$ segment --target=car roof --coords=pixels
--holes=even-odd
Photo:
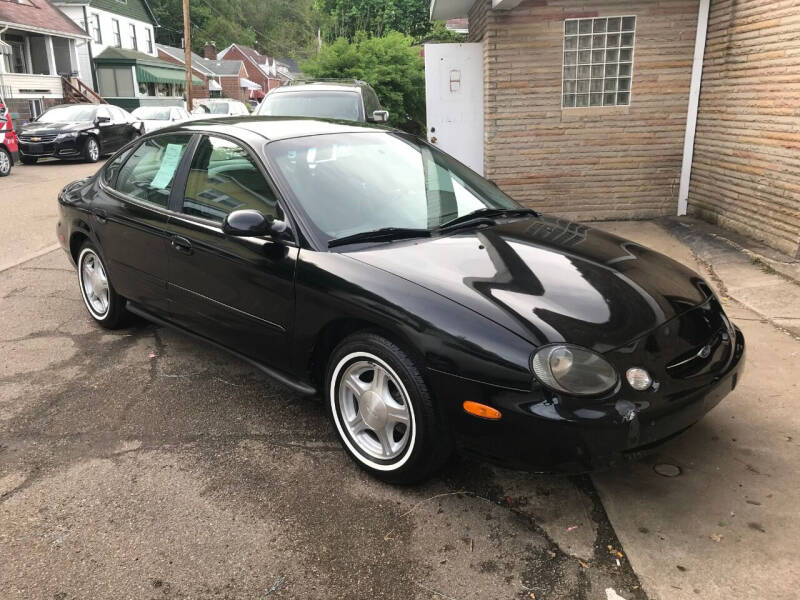
[[[370,124],[359,125],[348,122],[323,119],[283,117],[248,116],[238,116],[196,120],[186,122],[170,128],[171,131],[180,130],[189,130],[218,131],[222,133],[236,133],[230,129],[242,129],[259,135],[270,140],[277,140],[336,133],[385,132],[387,128]]]
[[[356,83],[341,83],[319,82],[311,82],[313,83],[281,86],[270,91],[270,94],[302,92],[311,90],[316,91],[332,91],[339,92],[360,93],[361,88],[366,84]]]

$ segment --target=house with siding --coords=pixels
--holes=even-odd
[[[261,91],[261,86],[247,79],[247,74],[244,64],[241,60],[217,60],[216,46],[211,42],[204,47],[204,57],[192,52],[192,73],[201,80],[202,85],[192,85],[192,98],[197,99],[221,97],[234,99],[245,102],[249,99],[254,91]],[[168,62],[178,65],[185,66],[185,49],[160,44],[156,44],[159,58]]]
[[[634,219],[689,213],[745,234],[793,256],[800,256],[800,9],[796,3],[767,3],[756,0],[643,0],[632,4],[601,0],[432,0],[432,19],[468,18],[468,45],[478,44],[480,95],[463,107],[464,118],[483,130],[480,166],[486,176],[524,204],[577,220]],[[460,70],[454,67],[433,83],[441,100],[463,92]],[[447,131],[429,132],[429,139],[444,144]],[[458,147],[443,148],[458,155]]]
[[[54,0],[54,4],[86,33],[90,36],[89,43],[78,47],[78,76],[80,80],[99,92],[94,60],[108,48],[130,49],[157,58],[155,45],[154,28],[158,25],[155,17],[146,0]]]
[[[253,96],[258,99],[271,89],[288,83],[291,78],[288,68],[279,70],[278,60],[273,57],[263,55],[253,48],[234,43],[219,52],[217,56],[218,59],[227,59],[240,60],[244,62],[248,79],[262,86],[263,93]]]
[[[47,0],[27,0],[14,2],[0,2],[0,96],[11,112],[15,123],[35,117],[50,106],[64,102],[64,91],[62,75],[68,77],[78,70],[78,55],[89,39],[88,35]]]
[[[130,111],[140,106],[183,106],[186,72],[184,67],[135,50],[112,47],[108,47],[94,59],[99,91],[106,101]],[[192,85],[202,85],[201,79],[192,74]]]

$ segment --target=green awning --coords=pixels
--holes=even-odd
[[[136,65],[136,74],[138,82],[156,83],[185,84],[185,72],[180,70],[160,67],[140,65]],[[202,80],[192,74],[192,81],[193,85],[202,85]]]

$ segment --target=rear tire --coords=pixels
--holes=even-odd
[[[20,156],[20,160],[22,164],[28,165],[32,165],[37,163],[39,157]]]
[[[100,157],[100,150],[98,142],[93,136],[89,136],[84,144],[83,157],[85,162],[90,163],[97,162]]]
[[[116,293],[108,277],[108,273],[104,263],[98,251],[91,242],[86,241],[80,248],[77,261],[77,269],[80,292],[90,316],[101,326],[107,329],[116,329],[124,325],[127,315],[125,308],[125,299]]]
[[[327,407],[345,450],[358,465],[375,477],[389,483],[406,484],[416,483],[428,477],[445,463],[453,450],[449,432],[438,417],[428,388],[415,361],[400,346],[375,333],[365,332],[352,335],[339,344],[333,352],[328,363],[325,386]]]
[[[13,162],[10,153],[4,148],[0,148],[0,177],[4,177],[10,174]]]

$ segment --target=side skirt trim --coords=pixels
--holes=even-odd
[[[289,375],[265,365],[227,347],[161,318],[128,301],[126,307],[128,311],[156,324],[174,329],[190,337],[211,345],[232,355],[258,369],[270,377],[304,395],[314,395],[319,392],[316,388]]]

